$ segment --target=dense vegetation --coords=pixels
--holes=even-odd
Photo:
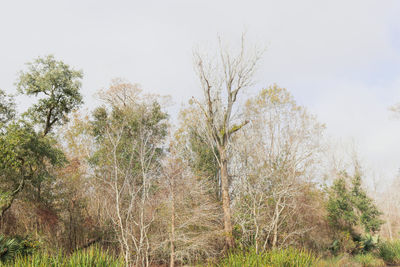
[[[246,98],[245,91],[253,85],[253,76],[262,54],[259,50],[249,50],[242,44],[237,55],[221,48],[218,58],[210,58],[196,51],[194,58],[196,72],[204,95],[203,99],[194,98],[181,110],[178,122],[170,121],[166,110],[167,104],[163,96],[144,94],[139,86],[120,79],[113,80],[108,89],[98,92],[103,104],[88,113],[79,109],[83,103],[80,91],[83,74],[51,56],[36,59],[22,71],[16,84],[19,94],[33,97],[37,101],[23,113],[18,113],[14,98],[0,91],[0,261],[2,265],[27,266],[143,266],[166,265],[265,266],[375,266],[400,263],[399,228],[396,209],[398,200],[393,194],[390,201],[373,198],[373,192],[365,187],[363,169],[356,155],[344,164],[335,164],[325,155],[331,155],[324,133],[325,126],[303,107],[298,105],[288,90],[275,85],[260,90],[257,95]]]

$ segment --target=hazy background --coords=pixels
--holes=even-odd
[[[249,94],[254,94],[260,89],[275,83],[290,90],[300,104],[304,105],[327,125],[328,133],[335,140],[355,143],[371,177],[383,181],[395,177],[400,167],[400,120],[395,120],[388,110],[389,106],[400,100],[400,0],[370,1],[366,0],[354,1],[210,1],[206,0],[156,1],[127,1],[71,0],[65,1],[16,0],[0,2],[0,88],[10,93],[16,93],[14,84],[18,73],[28,61],[50,53],[74,67],[84,71],[83,90],[86,106],[91,109],[95,104],[94,92],[107,86],[112,78],[121,77],[140,84],[146,92],[171,95],[176,104],[171,110],[174,118],[181,104],[186,102],[192,96],[199,96],[200,92],[192,65],[192,50],[196,45],[213,47],[218,33],[231,43],[237,42],[242,32],[247,32],[247,41],[267,45],[267,50],[257,75],[257,87],[250,90]],[[25,107],[30,104],[28,99],[19,99],[19,104]]]

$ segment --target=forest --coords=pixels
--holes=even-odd
[[[350,147],[347,159],[337,158],[325,133],[326,125],[305,107],[298,104],[289,90],[274,83],[258,89],[257,95],[248,94],[247,90],[255,85],[255,74],[265,51],[241,39],[237,49],[228,49],[221,41],[218,49],[210,53],[194,50],[193,65],[202,97],[187,99],[175,120],[166,112],[171,103],[170,97],[145,92],[138,84],[117,77],[97,93],[99,105],[92,110],[84,109],[81,91],[83,72],[74,68],[52,55],[33,58],[19,74],[15,83],[19,96],[31,97],[32,106],[24,108],[16,100],[16,96],[0,91],[0,266],[277,266],[382,266],[400,264],[400,196],[396,193],[400,187],[398,178],[383,192],[376,192],[365,180],[367,167]]]

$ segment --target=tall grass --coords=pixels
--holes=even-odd
[[[386,266],[383,260],[379,258],[377,258],[374,254],[370,253],[365,253],[367,254],[358,254],[354,256],[348,255],[349,254],[344,254],[322,260],[317,264],[317,267],[381,267]]]
[[[54,255],[50,255],[46,253],[38,252],[32,254],[28,256],[17,256],[14,260],[5,263],[1,263],[0,266],[31,267],[61,267],[90,266],[109,267],[107,266],[120,267],[125,266],[124,262],[121,258],[115,257],[108,253],[108,252],[95,247],[82,251],[78,251],[69,256],[63,256],[62,254]]]
[[[386,262],[390,264],[400,264],[400,240],[395,240],[397,241],[388,241],[380,243],[378,247],[378,252],[380,257]]]
[[[229,254],[226,258],[224,258],[218,266],[241,267],[259,267],[263,266],[286,267],[309,267],[314,266],[318,263],[319,259],[312,253],[305,250],[300,250],[292,248],[277,250],[273,250],[263,253],[256,253],[255,250],[250,250],[249,252],[243,253],[242,252]]]
[[[376,257],[376,256],[371,253],[368,253],[364,254],[359,254],[354,256],[354,260],[355,262],[360,264],[363,267],[381,267],[386,266],[385,262],[381,259]]]
[[[252,249],[248,252],[243,252],[229,253],[217,266],[223,267],[228,266],[234,267],[261,266],[268,266],[269,262],[269,257],[268,259],[267,254],[256,253],[254,249]]]
[[[339,255],[331,257],[325,258],[318,263],[317,266],[320,267],[359,267],[359,264],[355,264],[352,257],[350,255],[344,254],[343,255]]]

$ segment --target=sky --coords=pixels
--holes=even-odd
[[[255,78],[258,83],[245,94],[254,94],[259,90],[275,83],[288,89],[294,96],[298,103],[305,106],[327,126],[327,135],[338,142],[355,143],[360,156],[376,179],[383,181],[395,176],[400,168],[400,122],[387,109],[400,100],[400,0],[363,0],[341,1],[315,0],[291,1],[179,0],[115,1],[97,0],[15,0],[0,2],[0,88],[10,93],[16,93],[15,84],[19,72],[25,68],[24,64],[40,56],[51,54],[78,69],[83,69],[84,75],[82,90],[87,108],[93,108],[97,103],[94,95],[100,89],[107,87],[113,78],[120,77],[141,85],[144,91],[173,96],[175,106],[170,110],[174,118],[182,103],[187,103],[190,97],[202,95],[192,65],[192,52],[195,47],[213,49],[218,35],[233,46],[239,42],[242,32],[246,33],[247,42],[259,44],[267,48]],[[17,103],[24,108],[31,104],[32,100],[19,98]]]

